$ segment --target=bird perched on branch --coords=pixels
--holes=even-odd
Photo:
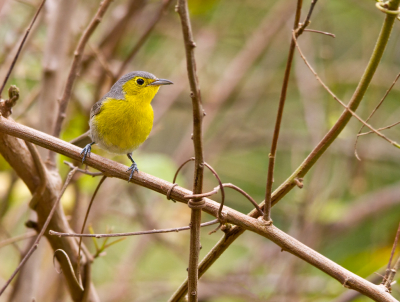
[[[97,144],[102,148],[112,153],[121,154],[126,154],[133,164],[130,167],[127,171],[131,171],[129,181],[131,180],[135,171],[138,171],[137,165],[132,157],[132,152],[140,146],[148,137],[151,131],[153,124],[153,111],[151,102],[158,91],[161,85],[166,85],[173,84],[171,81],[157,78],[152,74],[144,71],[137,71],[126,74],[122,77],[113,85],[108,93],[104,97],[92,106],[90,113],[90,124],[89,136],[92,140],[82,150],[83,157],[82,162],[85,162],[86,157],[90,157],[92,144]],[[72,143],[78,145],[82,144],[82,140],[76,139]]]

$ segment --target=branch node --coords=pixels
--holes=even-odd
[[[179,185],[176,183],[174,183],[169,189],[166,195],[167,200],[171,200],[176,203],[177,202],[173,199],[171,199],[171,194],[174,188],[175,187]]]
[[[343,287],[347,288],[351,288],[351,286],[347,284],[351,279],[351,277],[346,277],[346,278],[343,284]]]
[[[204,208],[206,204],[204,199],[199,200],[201,201],[197,201],[189,200],[188,203],[188,207],[192,209],[196,209],[200,210]]]
[[[400,13],[400,8],[399,8],[396,10],[391,10],[389,7],[388,3],[386,3],[382,1],[378,1],[376,4],[376,7],[381,11],[387,14],[394,15],[399,15]],[[399,18],[398,16],[397,18]]]
[[[264,220],[264,217],[262,216],[258,217],[257,219],[261,225],[267,227],[273,225],[273,221],[272,219],[268,221]]]
[[[297,176],[294,180],[294,181],[298,188],[299,187],[301,189],[302,189],[304,185],[303,182],[303,178],[297,178]]]

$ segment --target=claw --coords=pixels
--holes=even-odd
[[[139,172],[137,165],[134,161],[131,166],[129,167],[131,168],[128,168],[127,172],[131,170],[130,176],[128,182],[130,182],[132,178],[135,171]]]
[[[83,162],[84,164],[86,157],[90,157],[91,151],[91,146],[95,143],[93,142],[89,144],[88,144],[85,146],[80,154],[82,155],[83,154],[82,164]]]

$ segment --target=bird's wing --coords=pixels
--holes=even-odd
[[[96,115],[100,113],[102,105],[104,98],[94,104],[91,109],[90,114],[90,118],[91,118]]]

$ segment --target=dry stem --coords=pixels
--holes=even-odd
[[[200,89],[196,72],[196,65],[194,52],[195,44],[193,37],[190,20],[187,1],[185,0],[179,0],[176,8],[181,20],[182,29],[186,56],[188,77],[190,85],[193,111],[193,139],[195,158],[195,162],[193,186],[193,194],[202,194],[203,182],[204,162],[203,153],[202,128],[203,112]],[[201,209],[204,202],[202,198],[198,199],[195,198],[187,204],[192,208],[191,215],[190,249],[188,273],[189,287],[189,302],[196,302],[198,295],[197,285],[198,281],[198,266],[200,246],[200,235],[201,213]]]
[[[17,267],[11,276],[7,281],[0,291],[0,297],[21,268],[27,261],[29,258],[37,248],[40,240],[47,228],[55,212],[61,198],[65,191],[65,190],[76,171],[76,168],[69,173],[62,189],[47,218],[44,224],[33,245],[25,256],[21,262]]]
[[[274,181],[274,169],[277,146],[283,113],[284,106],[286,98],[287,91],[292,63],[295,49],[295,44],[293,38],[290,45],[289,52],[283,82],[281,92],[276,120],[270,152],[268,156],[269,160],[268,170],[266,186],[265,200],[264,219],[267,221],[271,221],[271,203],[272,185]],[[301,14],[302,0],[298,0],[297,5],[294,22],[293,30],[298,29]]]
[[[63,233],[57,232],[50,230],[48,234],[63,237],[91,237],[98,238],[119,237],[136,236],[141,235],[156,234],[163,233],[178,232],[191,229],[189,225],[184,227],[172,228],[165,229],[161,229],[146,231],[132,232],[122,233],[100,234],[85,234],[67,233]],[[203,223],[199,226],[203,227],[211,225],[218,223],[218,219],[216,219],[205,223]]]

